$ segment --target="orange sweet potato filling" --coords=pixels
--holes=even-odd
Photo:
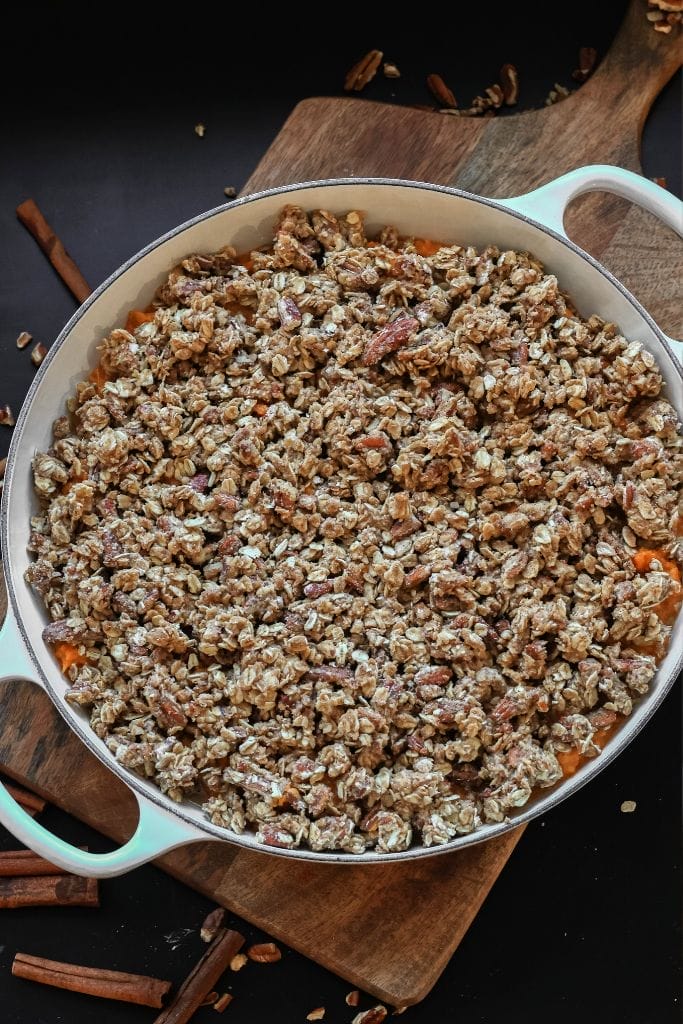
[[[649,572],[652,561],[656,560],[679,586],[679,590],[670,595],[652,609],[667,626],[673,623],[681,607],[683,596],[680,588],[681,574],[679,567],[659,549],[644,549],[637,550],[633,557],[633,562],[639,573]],[[558,752],[556,756],[565,778],[572,776],[588,758],[580,754],[578,750],[574,749],[564,752]],[[602,749],[613,735],[618,723],[596,731],[593,737],[593,742]],[[662,653],[659,644],[638,644],[637,650],[641,653],[659,658]]]
[[[562,770],[563,778],[567,778],[573,775],[587,761],[592,759],[584,755],[575,749],[564,752],[557,752],[556,757]],[[603,750],[620,723],[617,721],[613,725],[597,730],[593,735],[593,743]]]
[[[683,598],[683,593],[680,588],[681,580],[681,572],[677,565],[666,557],[663,551],[656,549],[640,549],[633,556],[633,562],[637,570],[641,573],[649,571],[652,560],[657,560],[661,565],[663,570],[668,573],[675,582],[679,585],[678,589],[653,608],[663,623],[672,625],[680,609]]]
[[[144,323],[154,321],[154,310],[146,309],[148,310],[131,310],[128,314],[125,326],[126,331],[132,332]]]
[[[235,263],[244,266],[250,273],[253,268],[253,258],[251,252],[238,255],[235,259]]]
[[[67,494],[71,489],[75,483],[80,482],[86,479],[85,474],[78,474],[68,480],[62,485],[61,490],[61,494]]]
[[[425,257],[433,256],[437,252],[444,247],[445,243],[429,239],[415,238],[413,242],[414,247],[418,254]]]
[[[98,364],[90,373],[88,377],[89,381],[93,383],[97,387],[98,391],[101,391],[104,385],[109,378],[106,371]]]
[[[87,660],[84,655],[80,654],[77,647],[71,643],[67,642],[59,642],[54,645],[54,653],[60,665],[60,669],[64,674],[73,665],[82,665],[86,664]]]

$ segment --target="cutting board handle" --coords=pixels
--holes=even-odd
[[[592,131],[598,130],[601,123],[610,131],[623,132],[625,125],[633,125],[639,137],[653,102],[663,87],[682,64],[682,50],[676,29],[668,35],[654,31],[646,16],[647,9],[644,0],[632,0],[619,30],[607,53],[592,76],[571,99],[579,101],[584,110],[591,109],[591,115],[586,126]],[[575,125],[574,130],[580,130],[580,125]]]

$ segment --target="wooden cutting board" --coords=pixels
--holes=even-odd
[[[381,176],[420,179],[457,186],[493,197],[519,194],[581,164],[604,161],[638,170],[641,126],[658,91],[680,64],[680,40],[655,33],[645,18],[642,0],[634,0],[618,39],[592,79],[577,94],[553,107],[508,118],[484,120],[462,119],[351,99],[309,99],[298,105],[244,188],[246,192],[300,180],[341,176]],[[427,995],[462,938],[519,839],[521,828],[502,838],[461,852],[400,865],[339,867],[287,861],[217,843],[198,843],[160,859],[160,867],[351,982],[392,1005],[408,1005]],[[118,842],[133,833],[137,807],[129,791],[84,749],[40,691],[24,682],[6,685],[0,695],[0,768]],[[648,215],[610,196],[579,199],[567,219],[572,236],[622,278],[670,334],[681,333],[677,291],[683,272],[683,252],[678,238]]]

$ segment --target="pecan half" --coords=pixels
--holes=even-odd
[[[356,64],[350,69],[346,76],[344,83],[344,90],[360,92],[364,89],[375,76],[382,60],[383,56],[382,51],[376,50],[371,50]]]
[[[519,81],[517,68],[513,64],[507,63],[502,66],[499,76],[505,104],[509,106],[515,105],[518,101],[519,89]]]
[[[437,74],[430,74],[427,78],[427,85],[441,107],[454,109],[458,106],[457,101],[452,91],[446,84],[441,76]]]

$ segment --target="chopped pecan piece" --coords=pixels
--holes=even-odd
[[[304,595],[309,598],[313,599],[331,592],[334,590],[334,583],[331,579],[319,582],[313,582],[309,583],[304,586]]]
[[[407,573],[404,580],[404,587],[408,589],[415,588],[427,580],[430,576],[432,572],[431,566],[425,565],[418,565]]]
[[[363,354],[362,361],[365,366],[374,365],[387,355],[405,346],[410,338],[420,327],[419,322],[413,317],[406,315],[402,315],[379,330],[368,343]]]
[[[282,956],[280,948],[273,942],[254,944],[247,949],[247,957],[255,962],[262,963],[273,963],[279,961]]]

